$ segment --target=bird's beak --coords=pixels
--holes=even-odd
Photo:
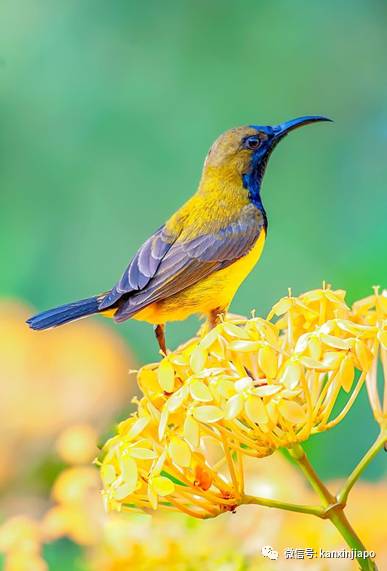
[[[322,116],[304,116],[285,122],[273,127],[273,131],[274,135],[277,140],[282,138],[288,134],[289,132],[293,130],[311,123],[318,122],[327,121],[331,122],[332,120],[326,117]]]

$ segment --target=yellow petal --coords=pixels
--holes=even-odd
[[[362,370],[368,370],[369,367],[373,359],[373,355],[368,347],[365,342],[356,338],[354,347],[355,349],[355,354],[359,362],[360,366]],[[386,337],[386,344],[387,342],[387,335]]]
[[[372,295],[357,301],[353,304],[353,310],[355,313],[370,309],[375,305],[375,295]]]
[[[203,349],[208,349],[217,341],[219,333],[219,331],[217,327],[215,327],[207,334],[205,336],[201,341],[200,343]]]
[[[152,391],[158,390],[158,383],[157,372],[153,367],[148,365],[141,368],[138,372],[137,377],[137,381],[139,385],[143,392]]]
[[[254,322],[256,326],[256,329],[263,338],[271,345],[275,347],[278,343],[278,331],[276,327],[272,324],[268,322],[261,318],[256,318]]]
[[[294,401],[286,400],[281,400],[278,406],[279,411],[282,416],[287,420],[292,423],[296,424],[300,423],[304,421],[306,416],[304,409],[301,405]]]
[[[387,331],[382,331],[378,333],[378,339],[383,348],[383,349],[387,350]]]
[[[343,358],[344,353],[338,352],[328,351],[324,353],[322,361],[324,365],[327,369],[334,369],[338,368]]]
[[[266,408],[270,421],[275,425],[277,424],[279,415],[277,403],[274,400],[270,401],[266,404]]]
[[[171,441],[168,448],[170,457],[178,466],[183,467],[189,467],[191,462],[191,457],[192,455],[191,450],[187,443],[182,439],[178,437],[174,437]]]
[[[378,300],[382,311],[385,316],[387,316],[387,290],[385,289],[384,289],[381,295],[378,296]]]
[[[292,304],[292,300],[288,297],[284,297],[279,300],[275,305],[274,304],[270,313],[272,313],[278,316],[279,316],[287,312],[290,308]]]
[[[184,438],[190,443],[193,448],[198,448],[200,441],[200,431],[199,424],[189,415],[185,418],[183,432],[184,430]]]
[[[175,377],[174,368],[168,359],[164,358],[159,364],[158,373],[158,380],[161,387],[164,391],[169,393],[173,392],[175,383]]]
[[[310,333],[305,333],[299,337],[296,344],[295,349],[294,349],[296,353],[302,353],[307,349],[309,341],[310,341],[311,335]]]
[[[234,387],[234,382],[228,380],[222,379],[221,379],[217,382],[216,387],[217,392],[221,397],[228,398],[229,398],[234,395],[235,392]]]
[[[277,373],[277,354],[272,348],[268,346],[264,346],[259,350],[258,357],[258,363],[267,378],[273,379]]]
[[[123,500],[130,495],[134,491],[135,487],[136,486],[125,482],[116,488],[114,489],[113,494],[114,499],[121,501]]]
[[[119,463],[122,476],[123,480],[127,483],[136,483],[137,479],[137,465],[135,461],[130,456],[126,455],[121,457]]]
[[[116,478],[116,473],[113,465],[111,464],[103,464],[100,471],[101,476],[104,486],[109,486]]]
[[[186,387],[182,387],[171,396],[168,400],[166,404],[166,408],[167,407],[169,412],[175,412],[183,403],[187,396],[187,394]]]
[[[279,385],[271,384],[268,385],[259,386],[255,388],[254,388],[252,392],[257,396],[262,397],[266,397],[271,396],[275,394],[281,390],[283,388]]]
[[[301,364],[310,369],[318,369],[325,370],[326,366],[323,362],[319,361],[307,356],[303,356],[299,359]]]
[[[160,496],[167,496],[175,492],[175,486],[173,482],[169,478],[162,476],[157,476],[152,478],[151,482],[151,486],[154,493]]]
[[[190,367],[194,373],[200,373],[205,367],[206,362],[208,355],[207,350],[200,344],[196,346],[191,355],[190,362]]]
[[[352,335],[365,334],[366,337],[368,333],[371,334],[374,330],[374,328],[367,325],[363,325],[359,324],[346,320],[337,319],[336,322],[339,328],[351,334]]]
[[[138,474],[137,465],[135,461],[130,457],[126,456],[125,458],[121,458],[120,462],[120,466],[122,474],[123,482],[121,485],[114,489],[113,495],[116,500],[121,500],[128,496],[135,490],[137,483]]]
[[[305,293],[300,296],[301,299],[306,303],[312,303],[319,300],[323,297],[323,291],[320,289],[316,289]]]
[[[209,389],[206,384],[202,381],[195,380],[191,382],[190,387],[190,392],[193,399],[197,401],[208,402],[212,401],[213,399],[212,395]]]
[[[264,423],[268,422],[268,418],[265,407],[261,398],[254,396],[250,396],[246,399],[245,406],[245,411],[246,415],[251,422],[256,423]]]
[[[334,328],[334,321],[332,320],[329,321],[324,323],[320,326],[319,331],[320,334],[330,334]]]
[[[333,291],[328,289],[324,291],[326,298],[333,303],[340,304],[342,304],[346,294],[346,290],[337,290]]]
[[[289,361],[286,366],[283,374],[281,380],[284,385],[290,389],[293,389],[299,384],[302,372],[302,366],[297,362]]]
[[[149,460],[153,459],[157,457],[157,455],[153,450],[146,448],[134,447],[130,449],[129,453],[132,458],[142,459],[145,460]]]
[[[151,471],[153,475],[157,475],[162,471],[167,455],[167,454],[166,450],[164,450],[157,460]]]
[[[147,403],[147,408],[153,420],[158,424],[160,420],[160,412],[150,401],[148,402]]]
[[[135,422],[128,431],[127,436],[129,440],[132,440],[142,432],[149,423],[149,417],[139,417]]]
[[[168,358],[171,363],[172,364],[176,366],[183,367],[187,366],[188,362],[186,354],[181,354],[173,353],[168,355]]]
[[[240,352],[253,352],[258,350],[261,344],[260,342],[256,341],[241,340],[237,340],[232,342],[228,344],[228,348],[233,351]]]
[[[321,334],[320,338],[326,345],[339,349],[347,350],[351,348],[352,343],[351,339],[344,339],[330,335],[326,334]]]
[[[225,351],[227,344],[227,342],[224,337],[219,334],[218,337],[217,341],[215,342],[211,348],[211,355],[215,357],[216,359],[220,360],[224,359],[225,355]]]
[[[303,390],[300,388],[292,389],[292,390],[284,388],[282,392],[281,397],[286,400],[286,399],[290,399],[291,400],[300,395],[303,394]]]
[[[167,425],[168,422],[169,412],[167,408],[168,407],[164,407],[161,413],[159,426],[158,429],[158,434],[160,442],[163,439]]]
[[[340,381],[343,388],[346,392],[349,392],[352,386],[354,378],[355,372],[353,363],[351,358],[348,354],[343,360],[340,366],[339,373]]]
[[[231,337],[235,337],[239,339],[249,340],[249,336],[245,329],[236,325],[232,323],[223,323],[222,326],[223,331],[229,335]]]
[[[320,339],[315,335],[312,335],[309,340],[308,347],[309,353],[312,359],[319,360],[320,360],[321,356],[322,348]]]
[[[151,485],[148,485],[147,493],[149,502],[150,502],[151,506],[154,510],[156,510],[158,506],[158,498],[153,489]]]
[[[215,466],[225,458],[225,453],[223,445],[219,441],[219,440],[213,437],[205,434],[202,438],[202,445],[206,463],[211,467]],[[193,465],[195,466],[197,464],[194,459]]]
[[[205,423],[213,423],[218,421],[222,419],[224,415],[224,413],[222,409],[216,406],[210,405],[203,406],[197,407],[193,409],[193,414],[194,418],[199,421]]]
[[[244,398],[242,394],[238,394],[233,396],[228,400],[225,411],[225,420],[231,420],[239,416],[243,408]]]
[[[234,385],[235,391],[239,393],[244,391],[249,388],[253,387],[253,380],[249,377],[242,377],[242,378],[235,382]]]

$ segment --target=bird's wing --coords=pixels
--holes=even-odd
[[[263,221],[254,217],[230,223],[227,227],[215,233],[204,234],[185,242],[176,240],[163,257],[152,279],[139,291],[134,292],[120,304],[114,318],[118,321],[124,321],[151,303],[165,299],[181,291],[205,278],[214,272],[224,268],[245,255],[251,250],[263,227]]]
[[[142,290],[146,287],[157,271],[163,258],[171,247],[177,236],[173,235],[162,226],[141,246],[131,261],[118,282],[112,289],[103,299],[99,306],[99,310],[107,309],[116,303],[123,295]]]

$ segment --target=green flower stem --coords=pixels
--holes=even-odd
[[[254,504],[266,507],[281,509],[294,512],[309,514],[314,515],[321,518],[325,517],[325,510],[319,506],[313,506],[284,502],[277,500],[269,499],[255,496],[245,495],[243,499],[242,503],[247,504]]]
[[[349,493],[359,477],[365,469],[377,454],[387,441],[387,432],[382,430],[380,434],[374,443],[355,468],[348,478],[343,487],[338,494],[337,497],[338,502],[345,505],[347,501]]]
[[[323,517],[330,520],[345,540],[351,549],[362,552],[367,551],[365,547],[345,516],[343,509],[344,505],[334,496],[330,492],[321,480],[310,463],[305,452],[300,444],[295,444],[289,451],[291,455],[307,478],[313,488],[320,497],[323,503],[324,508]],[[361,570],[366,571],[376,571],[377,567],[371,559],[365,559],[361,557],[356,557],[358,563]],[[375,451],[359,472],[354,479],[352,485],[361,472],[376,453]],[[365,457],[369,457],[367,452]]]
[[[348,521],[342,507],[331,512],[331,515],[328,516],[330,520],[345,540],[350,548],[355,551],[365,552],[366,548]],[[365,559],[361,557],[356,557],[359,567],[363,571],[378,571],[375,562],[370,558]]]
[[[319,477],[310,463],[303,448],[300,444],[296,444],[291,448],[289,448],[289,452],[292,458],[295,460],[299,467],[306,477],[310,484],[322,501],[324,506],[328,506],[336,504],[337,502],[336,498],[331,494]]]

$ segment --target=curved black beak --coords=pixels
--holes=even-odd
[[[285,122],[273,127],[273,133],[276,139],[279,139],[287,135],[291,131],[303,126],[316,122],[321,122],[325,121],[332,122],[332,120],[326,117],[322,116],[304,116]]]

